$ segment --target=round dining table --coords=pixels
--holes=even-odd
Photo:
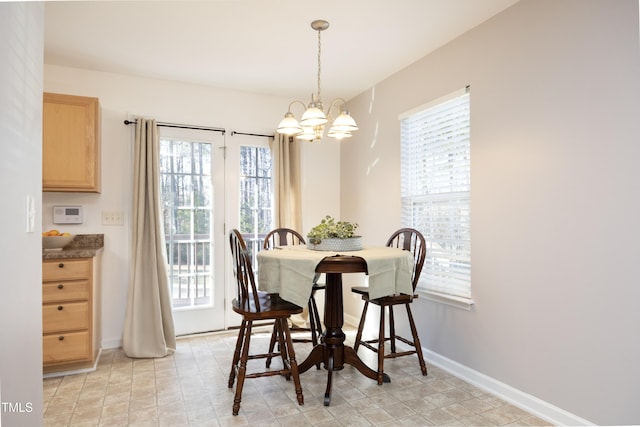
[[[385,287],[384,293],[406,292],[407,285],[411,291],[410,279],[413,267],[413,258],[410,252],[395,248],[373,248],[349,253],[325,254],[300,248],[295,249],[283,247],[284,250],[272,250],[258,252],[259,276],[259,285],[261,289],[273,292],[279,292],[282,297],[300,305],[308,299],[314,275],[324,273],[326,283],[324,313],[325,330],[321,338],[321,342],[314,347],[307,357],[298,367],[300,374],[321,363],[327,371],[327,383],[324,399],[324,405],[329,406],[331,398],[332,372],[342,370],[347,363],[370,379],[378,381],[378,374],[360,359],[353,347],[345,344],[343,305],[342,274],[353,273],[364,273],[369,275],[369,287]],[[296,289],[298,293],[286,293],[287,289],[293,289],[292,285],[284,285],[293,281],[297,282]],[[383,383],[390,382],[389,375],[383,374]],[[315,265],[315,270],[308,270],[308,265]],[[309,288],[300,291],[307,283]],[[392,290],[387,287],[392,283]],[[311,264],[304,264],[310,260]]]
[[[367,273],[367,264],[363,257],[344,255],[326,256],[316,267],[316,273],[325,273],[326,277],[325,303],[324,316],[325,330],[319,344],[314,347],[308,356],[299,366],[299,372],[302,373],[319,363],[323,363],[328,373],[327,378],[327,385],[324,398],[324,405],[329,406],[331,397],[332,375],[334,371],[342,370],[345,364],[349,364],[367,377],[377,381],[377,373],[363,362],[352,347],[344,344],[345,336],[342,327],[344,323],[343,316],[343,306],[342,273]],[[383,382],[391,382],[389,377],[385,372]]]

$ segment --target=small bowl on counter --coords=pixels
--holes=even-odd
[[[58,235],[56,236],[42,236],[42,245],[43,249],[48,250],[61,250],[70,243],[74,239],[75,235]]]

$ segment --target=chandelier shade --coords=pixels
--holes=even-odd
[[[353,136],[350,132],[346,132],[330,129],[327,134],[327,136],[340,140],[346,138]]]
[[[324,112],[320,109],[316,107],[308,107],[301,117],[300,124],[302,126],[311,127],[318,126],[326,124],[328,120]]]
[[[312,127],[303,127],[303,132],[297,135],[296,136],[297,139],[305,140],[310,142],[315,140],[321,138],[322,134],[322,126],[320,126],[316,128]]]
[[[299,134],[303,132],[302,128],[291,112],[286,112],[284,119],[280,123],[277,128],[277,132],[290,136]]]
[[[350,132],[358,130],[357,125],[355,121],[350,115],[350,114],[347,110],[343,110],[340,114],[334,121],[331,126],[331,130],[346,132]]]
[[[318,32],[318,60],[317,93],[312,93],[311,101],[306,107],[304,102],[297,100],[292,101],[287,112],[277,128],[277,132],[290,136],[294,136],[298,139],[310,141],[320,141],[324,134],[326,123],[331,123],[327,136],[340,140],[352,136],[352,132],[358,131],[358,127],[354,119],[345,108],[346,102],[343,98],[338,98],[332,101],[325,112],[321,98],[321,32],[329,28],[329,22],[322,20],[316,20],[311,23],[311,27]],[[291,110],[293,105],[299,103],[306,109],[298,122]]]

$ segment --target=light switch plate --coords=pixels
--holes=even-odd
[[[124,225],[124,214],[121,212],[102,212],[102,225],[116,226],[120,226]]]

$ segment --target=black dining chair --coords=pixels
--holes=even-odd
[[[309,328],[294,326],[289,327],[292,332],[310,332],[311,338],[293,338],[293,342],[311,342],[314,346],[318,344],[319,340],[323,333],[321,321],[316,302],[314,296],[316,291],[326,289],[326,285],[314,282],[312,286],[312,291],[308,303]],[[299,232],[289,228],[276,228],[268,233],[265,237],[263,244],[263,249],[269,250],[281,246],[306,244],[305,240]],[[274,327],[271,339],[269,351],[273,351],[276,341],[276,331]],[[267,368],[269,366],[271,359],[267,358]]]
[[[369,299],[368,287],[352,287],[352,292],[360,295],[365,302],[359,324],[354,346],[355,351],[361,345],[377,353],[378,357],[377,377],[379,385],[383,383],[384,369],[384,359],[393,358],[414,354],[418,357],[422,375],[428,375],[417,331],[410,307],[411,302],[418,297],[415,291],[423,266],[426,256],[426,244],[423,235],[417,230],[410,228],[402,228],[393,233],[386,243],[386,247],[395,247],[412,252],[414,259],[414,269],[412,279],[413,295],[400,294],[382,297],[377,299]],[[380,319],[378,337],[370,340],[361,340],[368,307],[370,303],[380,307]],[[412,339],[406,339],[396,334],[395,327],[393,306],[404,305],[407,313]],[[396,339],[410,346],[410,350],[398,352],[396,348]],[[388,311],[389,321],[389,336],[385,337],[385,311]],[[385,354],[385,341],[390,341],[390,352]]]
[[[304,405],[304,400],[299,377],[299,372],[288,323],[290,315],[302,313],[302,308],[282,299],[278,295],[258,292],[249,254],[244,240],[238,229],[230,231],[229,239],[233,261],[233,271],[237,284],[237,296],[232,302],[232,310],[242,316],[242,320],[235,348],[231,370],[227,386],[231,389],[237,376],[236,390],[232,410],[233,415],[238,415],[242,396],[242,391],[245,379],[279,375],[283,375],[288,381],[292,376],[299,405]],[[271,349],[266,353],[258,353],[250,354],[250,345],[253,321],[274,320],[274,332],[279,343],[279,350],[276,354]],[[247,364],[248,360],[276,357],[281,357],[283,366],[281,369],[247,373]]]

